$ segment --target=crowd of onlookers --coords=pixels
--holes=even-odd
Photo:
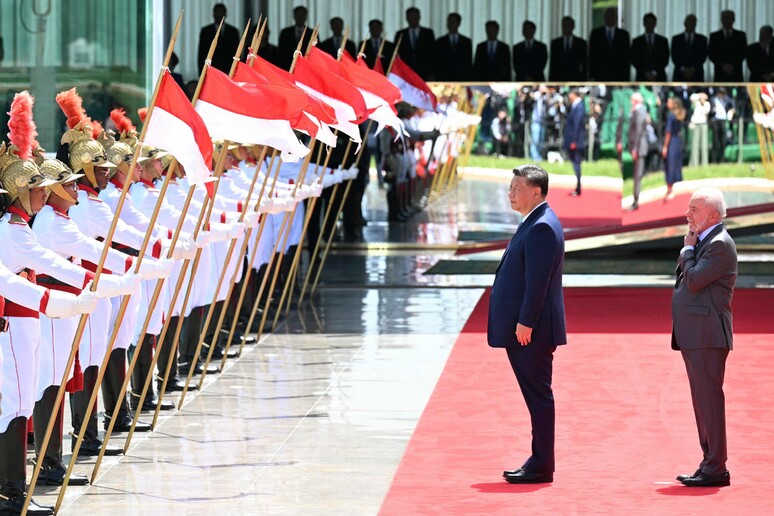
[[[667,189],[667,197],[671,196],[672,185],[682,180],[683,165],[695,166],[739,160],[744,157],[746,143],[758,148],[753,128],[752,107],[745,87],[719,87],[611,86],[599,85],[581,88],[541,85],[535,87],[523,86],[506,94],[493,92],[487,100],[478,137],[477,153],[528,158],[537,161],[571,160],[579,179],[581,162],[607,158],[624,160],[624,152],[633,159],[636,169],[633,176],[637,184],[646,172],[664,170]],[[580,180],[576,192],[580,195]]]

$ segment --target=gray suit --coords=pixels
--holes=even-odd
[[[718,475],[726,471],[727,452],[723,385],[726,359],[733,346],[731,301],[737,273],[737,255],[734,242],[726,231],[724,225],[720,223],[692,250],[688,249],[681,253],[678,262],[676,284],[672,299],[672,348],[681,351],[688,375],[693,405],[703,456],[699,469],[707,475]]]
[[[633,178],[634,182],[634,203],[637,204],[640,192],[641,179],[644,173],[645,160],[648,150],[647,133],[646,129],[647,125],[647,112],[644,104],[641,104],[632,112],[629,124],[628,139],[628,149],[630,153],[638,152],[637,159],[634,160]]]

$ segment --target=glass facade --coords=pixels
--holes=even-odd
[[[152,72],[150,57],[151,25],[150,20],[151,0],[0,0],[0,37],[3,41],[0,56],[0,120],[4,140],[7,129],[7,113],[15,93],[27,89],[35,98],[35,117],[41,146],[50,152],[55,152],[65,128],[65,118],[55,101],[55,94],[75,86],[83,99],[85,109],[91,118],[104,121],[112,109],[122,106],[139,127],[137,109],[146,105]]]

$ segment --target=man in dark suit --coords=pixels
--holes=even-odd
[[[490,19],[485,25],[487,40],[477,45],[474,60],[474,72],[473,81],[487,82],[510,81],[511,79],[510,71],[511,63],[509,46],[497,39],[499,32],[499,23]]]
[[[240,33],[235,27],[224,22],[220,32],[217,44],[211,60],[212,66],[225,73],[229,73],[231,65],[240,41]],[[206,26],[201,29],[199,37],[198,52],[198,59],[199,73],[201,74],[208,52],[220,22],[226,18],[227,12],[226,6],[222,3],[214,4],[213,11],[213,17],[214,23]]]
[[[630,78],[630,37],[628,32],[617,27],[618,19],[618,9],[611,7],[604,10],[604,26],[593,29],[590,34],[589,41],[589,73],[591,81],[623,81],[628,82]]]
[[[774,81],[774,42],[772,41],[774,29],[771,25],[764,25],[759,32],[759,41],[750,45],[747,50],[747,64],[750,71],[749,82],[769,82]]]
[[[695,473],[680,475],[676,478],[688,487],[730,486],[730,475],[726,468],[727,452],[724,393],[723,388],[726,358],[733,345],[731,302],[737,274],[737,255],[734,242],[727,232],[722,221],[726,213],[723,194],[715,188],[701,188],[693,193],[686,213],[689,229],[678,259],[677,278],[672,299],[672,349],[680,350],[686,367],[703,458]]]
[[[503,476],[508,483],[539,483],[552,482],[555,469],[554,443],[555,433],[555,409],[552,388],[552,360],[556,347],[567,343],[562,281],[564,250],[563,230],[558,218],[545,201],[549,182],[547,172],[536,165],[529,164],[514,168],[508,195],[512,209],[522,214],[523,219],[505,251],[496,272],[490,299],[487,334],[489,346],[505,349],[530,414],[532,425],[531,455],[519,469],[503,471]]]
[[[382,20],[374,19],[369,22],[369,37],[366,43],[364,52],[366,64],[373,69],[377,54],[381,45],[383,34],[383,25]],[[382,66],[385,73],[394,52],[394,43],[385,40],[381,54]]]
[[[534,39],[536,30],[536,26],[531,20],[524,20],[522,27],[522,33],[525,39],[513,47],[513,65],[516,81],[533,82],[541,82],[545,80],[545,76],[544,71],[548,56],[546,44]]]
[[[577,89],[571,89],[568,95],[571,105],[565,121],[563,133],[563,148],[568,155],[573,165],[577,180],[577,184],[576,189],[570,194],[578,197],[581,193],[581,162],[586,146],[586,111],[581,97]]]
[[[436,66],[435,79],[439,81],[455,81],[459,82],[471,80],[472,68],[472,44],[471,39],[460,34],[458,30],[461,23],[461,16],[457,13],[450,13],[447,17],[447,24],[448,34],[438,38],[435,45],[436,51]]]
[[[671,57],[674,65],[673,82],[704,82],[704,64],[707,58],[708,49],[706,36],[695,33],[697,19],[695,15],[689,13],[684,20],[685,33],[674,35],[671,42]]]
[[[665,69],[669,62],[669,45],[666,38],[654,32],[657,22],[656,16],[652,13],[646,13],[643,18],[645,33],[632,41],[632,65],[636,71],[635,81],[666,82],[666,73]]]
[[[647,125],[648,115],[644,104],[642,95],[638,92],[631,94],[631,116],[629,121],[628,138],[628,148],[633,160],[633,180],[634,184],[633,195],[633,204],[629,209],[630,211],[638,209],[638,201],[648,148],[647,133]]]
[[[401,58],[406,63],[424,80],[433,80],[435,56],[435,36],[433,30],[419,25],[421,15],[419,9],[415,7],[410,7],[405,11],[406,21],[410,27],[398,31],[395,36],[396,43],[402,34],[402,38],[398,52]]]
[[[301,51],[305,52],[311,39],[311,30],[307,25],[307,20],[308,12],[306,7],[302,6],[297,6],[293,10],[294,25],[285,28],[280,31],[277,48],[277,56],[278,66],[285,70],[289,70],[293,60],[293,55],[298,45],[299,40],[303,37],[303,42]]]
[[[579,82],[586,81],[587,69],[587,44],[585,40],[574,36],[575,21],[570,15],[562,18],[562,36],[551,41],[551,56],[549,72],[550,81],[565,82]]]
[[[344,24],[343,19],[339,17],[335,17],[330,20],[330,28],[332,33],[331,37],[321,42],[317,45],[319,49],[327,53],[337,59],[339,50],[343,39],[342,32],[343,34]],[[345,51],[354,59],[356,58],[357,50],[353,41],[347,39],[345,46]]]
[[[721,14],[721,21],[722,29],[710,34],[708,54],[714,65],[714,82],[730,82],[739,83],[743,82],[743,62],[745,58],[747,49],[747,41],[745,32],[733,29],[735,18],[734,12],[730,10],[724,10]]]

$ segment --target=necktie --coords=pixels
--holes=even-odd
[[[334,45],[335,49],[340,49],[341,45],[341,38],[337,37],[335,38],[334,39]]]
[[[416,47],[416,38],[417,40],[416,33],[416,29],[411,28],[409,32],[410,32],[410,41],[412,49]]]
[[[564,47],[565,53],[569,53],[571,48],[570,38],[569,37],[565,37],[565,42]]]
[[[531,41],[529,40],[527,40],[525,46],[526,46],[526,50],[531,50]]]
[[[373,38],[372,41],[372,46],[374,53],[377,53],[379,49],[380,43],[379,39],[377,38]]]
[[[732,33],[730,30],[726,30],[728,31],[725,31],[725,36],[728,41],[731,37]]]
[[[692,39],[693,35],[689,33],[688,35],[687,33],[687,45],[690,47],[692,44]]]
[[[495,42],[491,42],[490,40],[489,45],[489,52],[488,50],[490,60],[494,58],[495,50]]]
[[[613,28],[609,28],[607,29],[607,33],[608,45],[612,47],[614,33],[614,29]]]
[[[457,36],[456,34],[451,36],[451,45],[452,49],[454,49],[456,48],[457,40]]]

